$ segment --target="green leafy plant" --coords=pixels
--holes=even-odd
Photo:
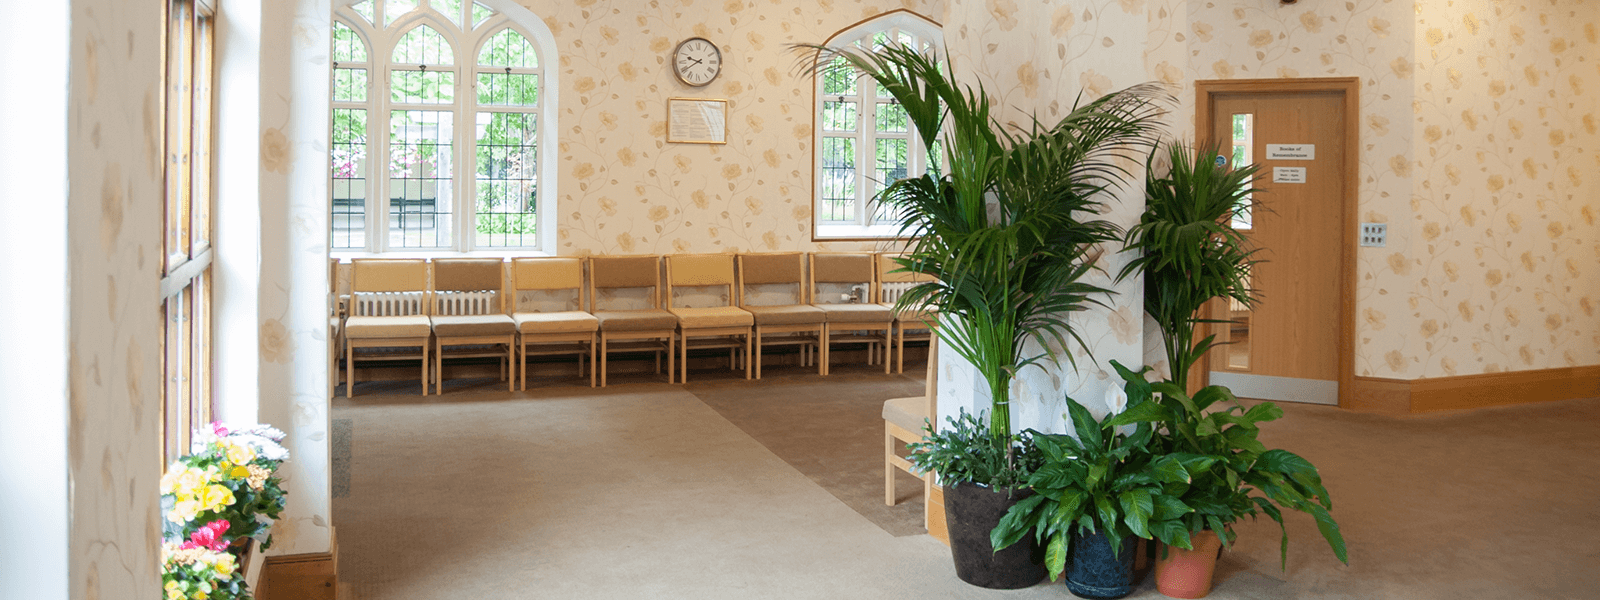
[[[1331,515],[1332,500],[1314,464],[1287,450],[1268,449],[1258,440],[1259,424],[1282,418],[1282,409],[1267,401],[1245,409],[1225,386],[1204,387],[1191,397],[1178,385],[1168,380],[1152,384],[1145,379],[1148,366],[1137,373],[1111,361],[1125,383],[1129,409],[1108,421],[1113,425],[1137,424],[1140,431],[1157,428],[1158,452],[1166,452],[1183,464],[1188,476],[1183,486],[1168,486],[1165,490],[1189,510],[1175,517],[1183,534],[1174,531],[1162,542],[1188,549],[1189,533],[1209,529],[1217,533],[1226,547],[1232,540],[1231,524],[1243,517],[1264,514],[1278,523],[1282,532],[1280,554],[1286,567],[1288,536],[1282,513],[1285,508],[1311,514],[1325,540],[1341,562],[1348,563],[1346,545],[1337,523]]]
[[[1130,395],[1128,409],[1121,415],[1109,414],[1097,422],[1086,408],[1071,397],[1066,398],[1076,436],[1034,433],[1033,438],[1044,457],[1044,464],[1034,471],[1027,482],[1037,493],[1014,506],[991,533],[991,542],[997,550],[1021,541],[1031,530],[1046,549],[1045,563],[1053,579],[1061,575],[1074,534],[1104,533],[1116,553],[1127,536],[1154,539],[1189,549],[1190,540],[1185,521],[1195,510],[1179,499],[1191,481],[1190,471],[1204,471],[1213,458],[1188,455],[1163,455],[1151,449],[1160,445],[1149,422],[1138,422],[1131,433],[1122,433],[1117,428],[1134,422],[1122,415],[1132,414],[1149,399]]]
[[[945,152],[946,172],[934,167],[921,176],[901,179],[887,186],[875,199],[903,217],[900,236],[911,240],[899,263],[903,269],[933,276],[937,281],[914,287],[900,298],[897,310],[926,307],[941,315],[937,336],[985,377],[990,393],[988,442],[993,452],[1013,456],[1009,385],[1023,367],[1055,359],[1070,339],[1082,344],[1068,320],[1071,313],[1087,309],[1106,289],[1081,281],[1091,269],[1098,244],[1120,238],[1118,227],[1098,217],[1104,193],[1131,177],[1120,164],[1155,143],[1163,89],[1155,85],[1136,86],[1078,105],[1053,126],[1034,121],[1026,128],[1007,128],[992,116],[988,93],[952,81],[938,58],[892,43],[880,48],[796,46],[810,57],[807,70],[832,78],[836,69],[852,69],[870,77],[901,106],[931,157]],[[1031,340],[1043,350],[1035,352],[1025,348]]]
[[[1216,146],[1207,146],[1197,151],[1181,143],[1166,144],[1166,173],[1157,173],[1156,151],[1147,159],[1146,208],[1138,224],[1127,231],[1125,251],[1138,254],[1118,274],[1119,280],[1142,272],[1145,286],[1144,308],[1159,327],[1173,382],[1184,382],[1192,366],[1215,345],[1215,335],[1193,341],[1197,324],[1216,322],[1202,317],[1199,310],[1213,298],[1229,298],[1251,307],[1255,302],[1254,290],[1250,286],[1250,270],[1257,261],[1246,237],[1231,225],[1236,217],[1255,208],[1251,185],[1258,170],[1257,164],[1231,169],[1215,163]]]
[[[964,482],[979,483],[995,489],[1018,486],[1027,481],[1030,475],[1040,462],[1040,456],[1028,431],[1013,436],[1003,451],[998,451],[989,441],[989,426],[982,418],[962,410],[958,416],[947,418],[949,426],[940,431],[935,431],[931,423],[927,424],[923,441],[907,445],[911,452],[909,459],[917,472],[938,472],[944,485],[953,485]]]

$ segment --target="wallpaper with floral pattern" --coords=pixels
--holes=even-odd
[[[67,202],[69,263],[68,351],[68,466],[70,514],[68,581],[72,598],[120,597],[128,590],[159,591],[158,548],[162,531],[159,512],[161,377],[159,294],[163,176],[161,112],[162,4],[77,0],[70,5],[71,101],[67,135],[69,187]]]
[[[803,3],[762,0],[521,0],[522,4],[545,21],[561,48],[560,137],[558,250],[565,255],[837,250],[875,250],[881,245],[868,242],[811,243],[813,82],[797,72],[797,57],[787,46],[796,43],[818,43],[865,19],[904,8],[938,21],[943,11],[941,0],[824,0]],[[728,99],[728,145],[666,144],[666,99],[675,97]],[[666,59],[678,42],[698,35],[719,46],[725,64],[720,77],[702,89],[679,83]]]
[[[1456,0],[1453,4],[1417,3],[1416,61],[1412,220],[1409,255],[1379,267],[1411,278],[1412,287],[1372,309],[1369,317],[1413,341],[1409,345],[1367,357],[1372,371],[1406,377],[1435,377],[1600,364],[1600,223],[1600,89],[1600,6],[1581,0],[1530,3]]]

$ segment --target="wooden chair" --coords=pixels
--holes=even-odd
[[[936,281],[932,276],[922,273],[901,270],[900,265],[894,261],[896,254],[882,253],[877,256],[878,274],[875,301],[892,309],[901,294],[918,284]],[[937,314],[930,309],[908,309],[894,314],[894,326],[893,337],[896,373],[904,373],[904,349],[906,341],[929,341],[933,337],[931,328],[936,324]],[[919,332],[908,334],[908,329]]]
[[[583,371],[585,349],[589,358],[588,371],[592,388],[596,385],[595,353],[599,320],[588,312],[581,310],[550,311],[546,312],[522,311],[519,306],[513,316],[519,334],[517,363],[520,373],[521,389],[525,390],[527,381],[527,360],[530,355],[544,355],[577,353],[580,375]],[[573,290],[576,296],[576,308],[586,307],[583,280],[584,259],[579,258],[515,258],[512,265],[514,293],[525,291]],[[530,343],[539,345],[530,349]]]
[[[674,350],[678,321],[676,316],[661,308],[661,287],[660,258],[656,256],[599,256],[590,259],[589,297],[590,313],[599,321],[600,343],[599,353],[600,387],[607,387],[607,363],[612,341],[636,341],[641,343],[623,346],[619,351],[633,351],[644,350],[656,353],[656,372],[660,372],[660,352],[665,351],[668,361],[668,384],[673,382],[676,356]],[[620,310],[598,310],[597,290],[601,290],[650,287],[649,308]]]
[[[876,346],[880,341],[888,354],[893,327],[893,312],[887,307],[873,302],[876,275],[874,255],[863,253],[811,253],[811,292],[814,306],[825,312],[823,343],[821,347],[821,372],[828,375],[832,343],[838,342],[865,342],[868,348],[868,365],[872,364],[877,356]],[[862,293],[857,302],[821,302],[816,287],[824,283],[857,285]],[[886,355],[883,361],[885,374],[891,372],[889,361]]]
[[[509,372],[515,357],[517,328],[506,310],[504,287],[504,261],[497,258],[451,258],[434,260],[433,311],[431,319],[435,342],[434,361],[434,378],[437,391],[442,394],[442,368],[447,353],[452,357],[495,357],[501,359],[501,379],[508,381],[508,391],[515,391],[515,379]]]
[[[679,383],[687,383],[688,353],[691,337],[709,338],[695,343],[694,348],[743,348],[746,380],[751,378],[750,355],[754,315],[733,305],[735,293],[735,279],[734,256],[726,254],[706,255],[669,255],[665,258],[667,277],[665,303],[668,311],[677,316],[680,375]],[[702,287],[725,286],[727,302],[726,306],[706,307],[676,307],[673,292],[674,287]]]
[[[781,253],[777,254],[741,254],[736,257],[738,272],[738,307],[753,314],[754,378],[760,379],[762,372],[762,354],[764,345],[800,345],[800,366],[806,366],[807,348],[822,345],[826,315],[821,309],[809,305],[808,298],[809,289],[804,274],[804,255],[800,253]],[[751,285],[793,284],[795,303],[777,305],[753,304],[748,292]],[[818,364],[819,375],[824,373],[826,363]]]
[[[355,349],[379,347],[419,347],[420,354],[385,354],[382,360],[421,358],[421,380],[423,396],[428,394],[430,365],[429,353],[432,331],[429,315],[431,308],[428,296],[428,265],[423,259],[353,259],[351,280],[352,314],[346,320],[344,329],[347,375],[347,397],[354,397]]]
[[[344,300],[340,293],[337,274],[340,260],[329,258],[329,328],[328,332],[329,378],[328,385],[330,398],[334,397],[336,388],[340,381],[341,373],[339,359],[343,354],[342,339],[344,323],[344,319],[347,315]]]
[[[930,342],[930,354],[927,364],[925,396],[892,399],[885,402],[882,414],[885,420],[885,502],[890,506],[897,504],[895,477],[895,469],[900,469],[917,476],[924,481],[924,503],[929,502],[934,476],[932,472],[921,474],[914,473],[910,462],[898,454],[896,446],[923,441],[927,424],[937,413],[937,362],[936,355],[937,339]]]

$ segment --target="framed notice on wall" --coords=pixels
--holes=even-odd
[[[668,121],[667,142],[675,143],[726,144],[727,129],[726,118],[728,101],[719,99],[671,98],[668,101]]]

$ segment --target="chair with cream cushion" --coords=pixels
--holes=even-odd
[[[536,354],[544,355],[577,353],[581,374],[584,364],[584,351],[588,354],[588,370],[591,387],[596,386],[595,369],[596,338],[599,327],[599,320],[585,310],[525,311],[518,307],[513,317],[519,332],[519,359],[515,362],[519,367],[522,390],[527,388],[527,357]],[[575,297],[577,309],[585,307],[583,278],[584,260],[580,258],[554,257],[518,258],[512,261],[514,292],[571,290]]]
[[[353,259],[352,264],[351,289],[352,301],[351,315],[345,320],[344,332],[347,374],[347,397],[354,397],[355,349],[360,348],[393,347],[417,347],[420,354],[387,354],[377,357],[385,360],[420,358],[423,395],[427,395],[429,384],[429,349],[432,332],[428,294],[428,265],[423,259]]]
[[[435,342],[434,366],[437,391],[442,394],[444,357],[448,354],[452,357],[494,357],[502,359],[501,377],[508,381],[508,391],[515,391],[515,378],[508,372],[514,361],[516,326],[506,312],[504,288],[504,261],[497,258],[452,258],[433,260],[433,313],[431,318]]]
[[[937,362],[936,357],[937,339],[930,342],[924,396],[891,399],[885,402],[882,413],[885,421],[885,505],[893,506],[897,503],[895,479],[895,469],[900,469],[917,476],[923,480],[925,507],[931,495],[934,473],[915,474],[909,461],[900,455],[896,446],[923,441],[928,421],[936,414],[937,390]]]
[[[660,366],[660,352],[666,352],[668,361],[668,383],[673,383],[675,363],[674,343],[679,319],[675,315],[661,308],[661,285],[660,258],[656,256],[597,256],[590,259],[589,297],[590,312],[599,322],[600,342],[599,355],[600,387],[606,387],[608,355],[613,341],[640,342],[620,347],[619,351],[636,351],[643,350],[657,353],[657,373]],[[650,288],[647,308],[599,310],[598,292],[624,288]]]
[[[929,341],[932,337],[931,329],[936,323],[937,314],[931,308],[908,309],[894,314],[894,324],[893,339],[896,358],[895,373],[904,373],[904,349],[906,341]],[[883,253],[878,255],[878,282],[875,287],[877,303],[893,308],[896,299],[911,285],[936,281],[935,277],[922,273],[903,270],[894,260],[897,254]],[[908,334],[908,330],[917,332]],[[890,286],[896,288],[891,292]]]
[[[678,340],[680,373],[679,382],[686,383],[688,374],[687,355],[691,338],[703,338],[693,344],[697,348],[743,348],[746,380],[751,377],[749,358],[754,318],[752,314],[733,305],[735,290],[734,256],[727,254],[707,255],[667,255],[666,260],[667,283],[665,298],[666,309],[677,317],[679,326]],[[675,287],[723,287],[726,305],[710,307],[677,307],[673,291]]]
[[[872,301],[876,275],[874,255],[865,253],[811,253],[811,266],[812,305],[824,311],[825,315],[823,341],[821,352],[822,374],[828,374],[831,345],[836,342],[852,343],[863,342],[868,346],[868,365],[877,357],[876,344],[883,343],[886,353],[890,347],[893,315],[889,308]],[[820,284],[846,284],[865,292],[854,302],[820,302],[833,299],[818,292]],[[886,374],[891,372],[889,361],[886,356],[883,361]]]
[[[761,379],[763,347],[767,345],[800,345],[800,365],[805,367],[809,348],[820,345],[826,313],[808,303],[808,287],[804,273],[804,253],[776,253],[772,254],[741,254],[736,257],[738,272],[738,306],[753,315],[754,378]],[[751,287],[758,285],[781,285],[794,287],[793,302],[782,304],[765,304],[752,297]],[[818,373],[823,374],[824,365],[818,364]]]

